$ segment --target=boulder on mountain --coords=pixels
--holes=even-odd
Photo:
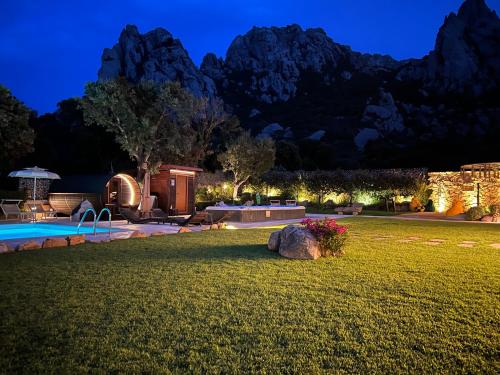
[[[143,80],[149,80],[161,83],[169,81],[178,81],[194,95],[199,97],[204,96],[213,96],[216,92],[215,85],[212,79],[204,75],[195,65],[179,40],[174,38],[171,33],[162,28],[157,28],[144,34],[140,34],[137,27],[132,25],[127,25],[120,35],[118,43],[110,49],[104,49],[101,60],[101,67],[98,73],[99,82],[123,76],[129,81],[134,83]]]

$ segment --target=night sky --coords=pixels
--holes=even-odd
[[[335,42],[349,45],[356,51],[389,54],[398,59],[423,56],[433,47],[436,34],[447,14],[458,9],[462,0],[314,0],[302,1],[286,0],[272,1],[268,0],[224,1],[211,0],[159,1],[124,0],[102,1],[56,1],[0,0],[0,83],[12,90],[13,94],[40,113],[54,110],[58,101],[69,97],[81,95],[85,83],[96,79],[102,50],[115,44],[122,29],[127,24],[136,24],[142,34],[156,27],[163,27],[180,39],[194,61],[198,66],[206,52],[214,52],[219,56],[224,56],[229,45],[236,35],[245,33],[253,26],[283,26],[296,22],[304,28],[321,26]],[[487,0],[487,4],[499,13],[500,0]]]

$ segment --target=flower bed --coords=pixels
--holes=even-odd
[[[344,254],[344,246],[347,239],[348,231],[347,226],[340,225],[333,219],[326,218],[322,220],[313,220],[309,218],[305,218],[301,223],[317,240],[319,242],[322,256],[339,256]]]

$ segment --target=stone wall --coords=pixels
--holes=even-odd
[[[429,184],[432,191],[431,197],[438,212],[444,212],[450,208],[454,201],[461,200],[466,210],[475,206],[489,206],[493,204],[500,204],[500,179],[489,179],[482,177],[477,177],[464,181],[460,172],[434,172],[429,174]],[[478,200],[478,190],[479,192],[479,203]]]
[[[52,180],[46,179],[37,179],[37,187],[36,196],[37,200],[47,200],[50,186]],[[34,183],[34,179],[28,178],[19,178],[19,190],[21,191],[25,190],[27,199],[32,199],[33,195]]]

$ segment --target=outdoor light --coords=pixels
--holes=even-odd
[[[195,174],[195,172],[191,171],[181,170],[175,169],[171,169],[170,172],[174,174],[185,175],[194,176]]]
[[[134,205],[136,198],[135,190],[132,184],[129,180],[130,177],[126,175],[122,174],[120,174],[116,175],[122,179],[120,180],[124,180],[129,188],[131,193],[129,201],[129,205]]]

